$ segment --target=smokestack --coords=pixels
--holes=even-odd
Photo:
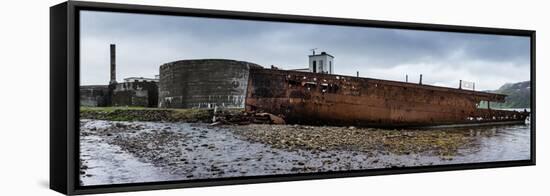
[[[110,84],[114,84],[117,83],[116,80],[116,48],[115,44],[111,44],[110,47]]]

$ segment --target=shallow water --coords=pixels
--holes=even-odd
[[[438,129],[433,131],[437,131],[461,133],[475,139],[472,142],[460,148],[455,156],[449,156],[441,157],[437,156],[409,155],[382,155],[380,158],[392,160],[397,163],[398,162],[403,166],[413,166],[414,164],[429,165],[458,164],[503,161],[526,160],[530,160],[530,125],[512,125],[490,126]]]
[[[385,153],[371,153],[348,151],[329,151],[291,150],[275,149],[266,144],[242,140],[227,129],[207,126],[202,124],[145,122],[116,122],[96,120],[81,120],[81,159],[86,167],[81,170],[81,185],[112,184],[214,178],[316,172],[351,170],[359,170],[377,168],[466,163],[530,159],[530,125],[442,129],[437,131],[457,132],[475,138],[474,142],[460,149],[458,154],[452,157],[443,157],[419,154],[398,155]],[[186,139],[165,145],[142,135],[152,136],[161,130],[181,136]],[[116,123],[130,126],[125,130],[111,131]],[[124,149],[128,143],[139,150],[130,152]]]
[[[486,162],[498,161],[521,160],[526,160],[530,159],[530,125],[512,125],[508,126],[500,126],[486,127],[470,128],[456,129],[452,131],[458,131],[477,137],[475,142],[480,146],[470,149],[462,149],[460,153],[463,155],[454,157],[457,163]]]
[[[81,171],[81,184],[86,185],[118,184],[123,183],[133,183],[157,181],[177,180],[179,176],[170,175],[168,172],[156,167],[149,163],[143,162],[131,154],[123,151],[117,146],[111,145],[105,142],[102,142],[100,137],[95,136],[90,136],[81,138],[82,149],[81,154],[81,159],[85,164],[87,169]]]

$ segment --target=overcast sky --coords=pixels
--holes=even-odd
[[[374,28],[254,21],[137,14],[130,14],[90,11],[82,11],[81,16],[81,81],[82,85],[97,84],[109,84],[109,43],[117,44],[117,80],[132,76],[153,77],[158,74],[160,65],[177,60],[190,59],[218,58],[248,61],[267,67],[274,65],[284,69],[308,68],[308,57],[311,53],[310,49],[318,47],[318,52],[325,51],[334,56],[334,73],[344,75],[356,75],[356,71],[360,72],[361,77],[366,77],[401,81],[405,81],[405,74],[409,74],[409,81],[418,81],[418,75],[423,73],[423,83],[457,88],[459,79],[476,82],[476,89],[485,90],[496,89],[505,83],[527,81],[530,77],[529,37],[488,35]]]

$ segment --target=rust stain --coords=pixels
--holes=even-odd
[[[522,112],[482,109],[477,107],[480,101],[499,102],[504,102],[506,95],[491,93],[401,82],[357,77],[270,69],[251,69],[249,79],[245,103],[247,111],[256,111],[267,112],[284,117],[287,123],[304,124],[388,127],[421,126],[492,122],[503,122],[524,121],[528,114],[527,112]]]

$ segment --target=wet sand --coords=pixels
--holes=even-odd
[[[81,120],[81,185],[90,185],[217,178],[317,172],[359,170],[381,168],[480,162],[529,159],[529,129],[528,125],[436,130],[396,130],[362,129],[351,127],[318,127],[291,125],[256,125],[212,127],[202,123],[123,122],[96,120]]]

